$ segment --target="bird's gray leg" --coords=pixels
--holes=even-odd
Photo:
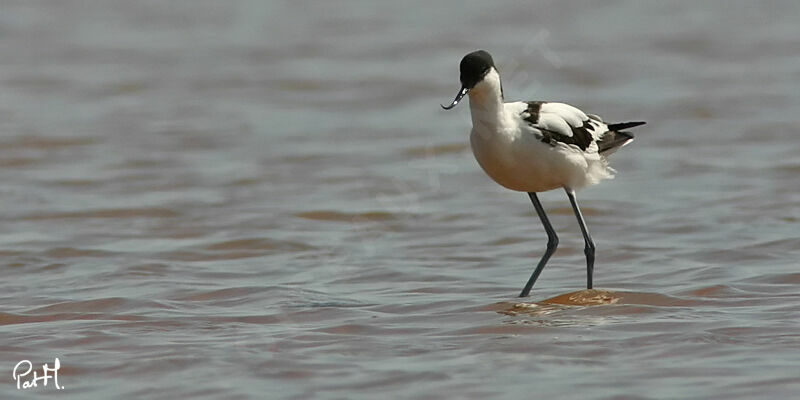
[[[593,286],[593,273],[595,254],[595,246],[586,226],[584,219],[577,202],[574,190],[568,188],[564,188],[570,200],[572,207],[577,218],[585,241],[585,247],[584,251],[587,263],[587,289],[591,289]]]
[[[548,236],[548,241],[546,250],[533,273],[520,294],[520,297],[527,297],[529,294],[535,282],[541,273],[544,267],[549,259],[555,251],[558,245],[558,238],[535,192],[528,192],[529,196],[540,219],[545,229]]]

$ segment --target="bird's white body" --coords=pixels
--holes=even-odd
[[[473,127],[470,139],[473,153],[483,170],[496,182],[509,189],[526,192],[541,192],[559,188],[576,189],[613,177],[614,170],[609,167],[605,157],[599,153],[596,141],[600,135],[608,131],[607,125],[598,117],[589,115],[574,107],[561,103],[543,103],[539,111],[536,127],[526,121],[529,104],[525,102],[504,103],[499,75],[493,68],[469,93]],[[572,136],[572,128],[581,126],[590,121],[590,133],[594,138],[586,149],[559,142],[551,144],[542,141],[542,128],[567,136]]]

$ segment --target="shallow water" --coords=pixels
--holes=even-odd
[[[800,195],[798,189],[800,131],[800,2],[617,2],[601,5],[558,2],[417,2],[367,6],[354,2],[169,1],[37,2],[4,0],[0,14],[0,274],[0,398],[45,398],[336,398],[481,399],[485,398],[678,399],[794,398],[800,391],[800,269]],[[596,292],[580,292],[585,279],[581,236],[563,192],[541,195],[562,243],[528,299],[515,298],[545,247],[546,237],[526,196],[497,187],[478,167],[468,148],[469,108],[444,113],[437,104],[450,101],[458,88],[459,58],[478,47],[495,55],[509,99],[563,100],[612,120],[646,120],[635,142],[614,156],[618,178],[578,193],[597,245]],[[23,358],[38,366],[60,359],[59,392],[51,386],[17,391],[11,369]]]

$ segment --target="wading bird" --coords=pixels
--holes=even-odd
[[[537,101],[504,102],[503,91],[499,73],[490,54],[482,49],[465,55],[460,64],[460,79],[462,86],[452,103],[442,108],[452,110],[468,93],[473,127],[470,138],[473,154],[484,171],[497,183],[511,190],[527,192],[548,236],[548,241],[545,252],[519,296],[526,297],[558,245],[558,238],[538,198],[536,193],[561,188],[565,190],[578,221],[584,239],[587,268],[587,288],[592,289],[595,248],[576,199],[575,190],[613,177],[614,171],[609,165],[606,157],[633,140],[633,135],[622,130],[645,124],[644,122],[605,123],[601,118],[564,103]]]

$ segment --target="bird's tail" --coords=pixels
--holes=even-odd
[[[642,121],[638,121],[634,122],[627,122],[611,124],[607,124],[609,132],[604,136],[602,140],[598,142],[599,152],[607,156],[613,153],[620,148],[632,141],[635,137],[629,132],[625,132],[621,130],[639,126],[646,123]]]
[[[642,121],[636,121],[634,122],[628,122],[609,124],[607,125],[609,130],[618,132],[624,129],[627,129],[646,124],[646,122]]]

